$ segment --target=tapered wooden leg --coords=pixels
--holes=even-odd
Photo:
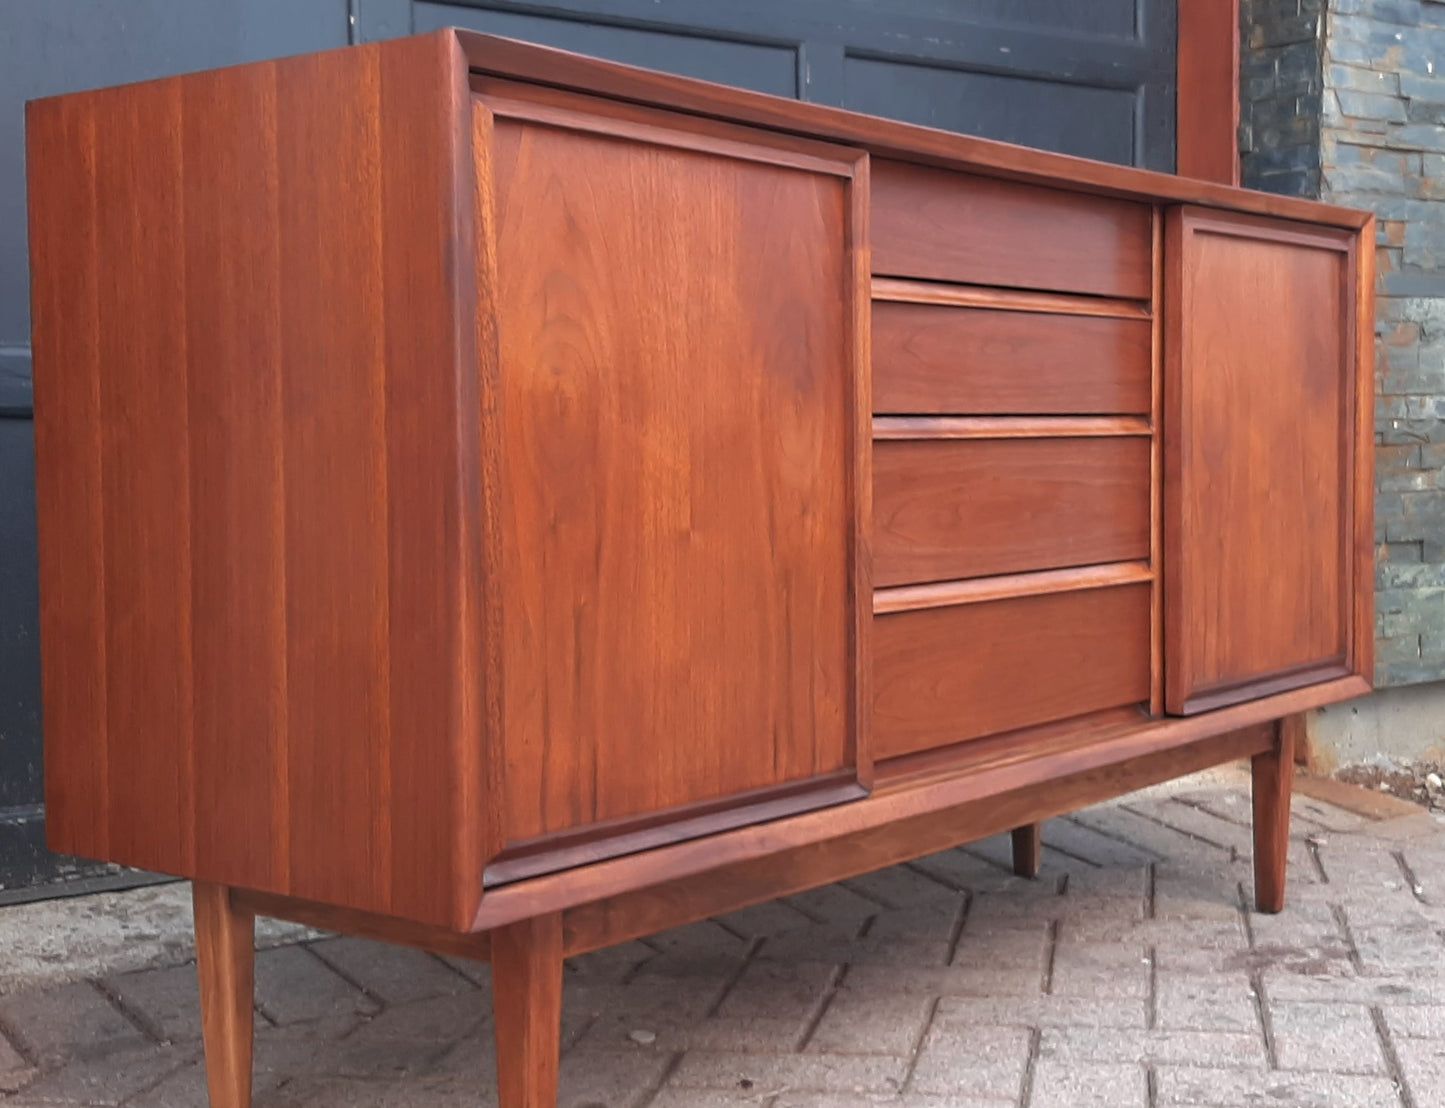
[[[1283,909],[1296,732],[1303,720],[1297,716],[1280,720],[1276,726],[1276,744],[1273,750],[1253,756],[1252,777],[1255,895],[1257,911],[1275,913]]]
[[[202,1023],[210,1108],[250,1108],[252,1088],[254,973],[254,916],[233,904],[229,887],[198,882],[192,885]]]
[[[1032,823],[1013,829],[1012,836],[1013,867],[1016,875],[1031,878],[1038,876],[1041,865],[1041,852],[1042,846],[1041,831],[1042,823]]]
[[[491,933],[491,954],[500,1108],[556,1108],[560,1049],[563,966],[562,923],[560,914],[551,914],[497,929]]]

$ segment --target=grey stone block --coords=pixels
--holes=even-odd
[[[18,1039],[18,1045],[45,1067],[58,1066],[73,1059],[82,1060],[101,1058],[148,1045],[147,1038],[89,982],[79,982],[50,990],[22,993],[0,1000],[0,1018]]]
[[[1343,88],[1331,90],[1342,114],[1350,118],[1379,120],[1391,123],[1405,123],[1407,119],[1403,102],[1397,96],[1361,92]]]

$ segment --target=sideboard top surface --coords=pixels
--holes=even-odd
[[[718,119],[860,146],[875,156],[1137,199],[1185,202],[1358,229],[1368,221],[1368,212],[1152,171],[1116,165],[877,117],[602,60],[553,48],[462,29],[450,29],[436,33],[456,36],[473,75],[515,79]]]

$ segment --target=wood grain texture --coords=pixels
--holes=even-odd
[[[660,882],[628,894],[582,903],[564,914],[564,950],[572,956],[894,865],[1074,810],[1129,791],[1255,753],[1270,746],[1273,728],[1256,726],[1162,749],[1124,755],[1118,748],[1104,766],[1091,765],[1086,755],[1098,749],[1086,743],[997,765],[981,759],[933,787],[972,794],[975,781],[982,786],[977,799],[963,799],[946,807],[901,811],[885,825],[862,831],[842,831],[830,839],[746,862],[716,866],[705,873]]]
[[[1042,839],[1041,835],[1042,825],[1038,822],[1031,822],[1015,828],[1011,832],[1012,861],[1014,874],[1021,877],[1034,878],[1038,876],[1041,866]]]
[[[704,119],[723,119],[865,147],[876,158],[890,158],[1049,186],[1067,181],[1069,188],[1096,195],[1204,204],[1358,229],[1369,216],[1359,211],[1285,196],[1240,190],[1212,182],[1113,165],[761,94],[586,57],[551,48],[462,30],[456,34],[472,68],[472,88],[484,93],[498,77],[510,85],[522,80],[563,89],[580,89],[634,103],[658,105]]]
[[[636,127],[627,140],[498,117],[496,132],[500,341],[505,489],[506,808],[508,837],[515,841],[836,772],[855,762],[851,465],[856,387],[850,330],[857,279],[850,251],[849,154],[828,175],[769,164],[766,146],[744,160],[727,147],[713,153],[648,140]]]
[[[556,1108],[560,1057],[563,971],[563,931],[561,914],[551,914],[501,927],[492,934],[492,979],[499,1099],[499,1108]]]
[[[879,301],[873,307],[874,411],[880,413],[1001,414],[1145,414],[1149,412],[1150,323],[1146,320],[1050,315],[1027,312],[967,309]]]
[[[1315,681],[1350,672],[1356,550],[1354,530],[1356,376],[1350,255],[1354,237],[1342,232],[1188,209],[1171,212],[1167,229],[1165,457],[1166,705],[1171,712],[1187,712],[1277,689],[1281,680]]]
[[[873,272],[880,275],[1140,299],[1150,296],[1150,208],[1145,205],[941,171],[935,168],[874,159],[872,171]]]
[[[231,888],[197,881],[192,888],[202,1027],[210,1108],[251,1108],[254,1026],[254,915],[233,901]]]
[[[1348,456],[1349,501],[1347,507],[1347,576],[1353,599],[1350,645],[1351,671],[1373,682],[1375,670],[1375,463],[1376,299],[1375,286],[1376,220],[1372,217],[1356,234],[1350,258],[1354,298],[1351,336],[1354,348],[1354,377],[1347,407],[1347,434],[1352,440]]]
[[[38,102],[29,116],[36,285],[37,421],[47,736],[57,847],[141,867],[458,925],[473,913],[481,879],[471,855],[485,848],[475,798],[474,638],[462,624],[476,580],[478,418],[472,265],[472,168],[464,66],[453,35],[438,35]],[[78,226],[88,235],[85,254],[65,245]]]
[[[1239,0],[1178,0],[1176,164],[1178,174],[1228,185],[1239,183],[1240,31]]]
[[[1155,574],[1147,562],[1126,562],[1015,574],[879,589],[874,591],[873,612],[878,615],[894,612],[986,602],[1002,599],[1078,591],[1154,581]]]
[[[874,450],[874,583],[881,587],[1149,558],[1149,440],[1144,438],[1095,438],[911,442],[879,441]]]
[[[873,418],[871,427],[874,440],[1003,439],[1031,438],[1040,439],[1118,437],[1135,436],[1149,438],[1153,433],[1151,421],[1143,416],[1002,416],[880,415]]]
[[[1061,593],[876,616],[873,732],[877,756],[882,759],[1116,706],[1147,701],[1149,690],[1149,586],[1130,585],[1071,593]]]
[[[96,185],[96,118],[87,101],[67,98],[27,103],[27,157],[34,383],[36,477],[44,729],[46,832],[52,850],[96,858],[110,858],[109,748],[106,742],[107,684],[102,506],[101,377],[99,315],[100,266]]]
[[[1267,913],[1278,913],[1284,907],[1292,784],[1295,771],[1294,756],[1296,734],[1304,727],[1302,716],[1291,716],[1278,722],[1274,742],[1269,750],[1255,754],[1251,759],[1255,902],[1256,910]]]
[[[229,894],[236,909],[248,912],[255,916],[286,920],[313,928],[475,961],[490,961],[489,935],[460,932],[448,926],[431,925],[287,896],[233,888]]]
[[[1153,429],[1150,446],[1150,566],[1156,580],[1151,597],[1151,677],[1150,714],[1157,717],[1165,711],[1164,616],[1164,544],[1163,525],[1164,503],[1164,342],[1164,275],[1165,271],[1164,238],[1165,217],[1163,208],[1156,207],[1153,214],[1152,239],[1152,303],[1150,367],[1150,422]]]
[[[491,891],[483,899],[472,925],[478,931],[697,875],[858,832],[869,833],[909,817],[996,795],[1005,781],[1018,788],[1043,786],[1056,777],[1097,770],[1107,780],[1115,768],[1138,757],[1169,753],[1207,739],[1223,745],[1219,736],[1285,715],[1364,694],[1370,686],[1363,678],[1352,676],[1232,706],[1201,716],[1152,720],[1135,707],[1112,713],[1107,726],[1088,726],[1096,717],[1082,717],[1068,723],[982,738],[926,753],[935,771],[920,778],[907,771],[919,757],[879,761],[873,794],[865,799],[829,810],[812,812],[703,840],[684,842],[562,874],[547,875]],[[1051,813],[1037,812],[998,826],[997,831],[1069,810],[1066,805]],[[1199,768],[1241,755],[1224,752],[1213,762],[1206,759],[1217,747],[1206,740]]]

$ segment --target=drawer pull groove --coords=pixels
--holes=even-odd
[[[1155,575],[1146,561],[1078,567],[918,585],[907,585],[875,590],[873,600],[874,615],[985,602],[1002,599],[1086,590],[1149,582]]]
[[[1149,302],[1143,301],[1077,294],[1040,292],[999,287],[894,278],[875,276],[872,281],[872,296],[874,300],[1054,314],[1149,320],[1152,315]]]
[[[875,416],[872,423],[874,440],[894,440],[1050,438],[1148,437],[1153,433],[1149,419],[1144,417],[962,416]]]

